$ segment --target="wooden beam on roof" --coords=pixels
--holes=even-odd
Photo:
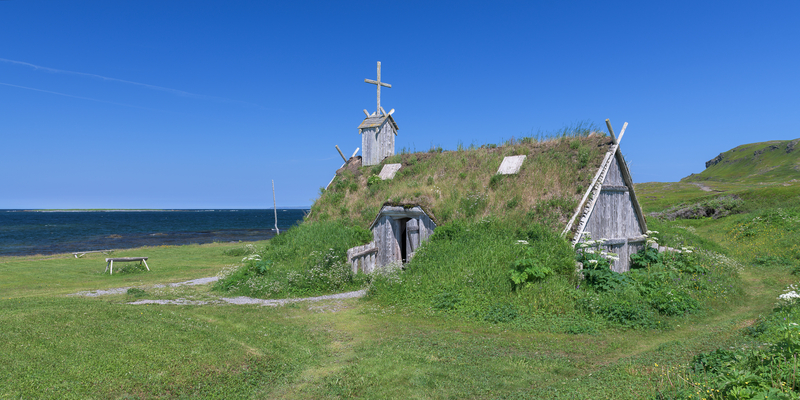
[[[343,159],[345,163],[348,161],[345,157],[342,152],[338,146],[339,145],[335,145],[335,147],[338,152]]]
[[[634,210],[642,231],[641,233],[645,234],[647,230],[647,227],[643,212],[637,198],[635,191],[630,171],[626,162],[621,152],[617,151],[616,157],[618,162],[623,180],[630,190],[629,193]]]
[[[626,121],[623,126],[617,139],[616,138],[616,143],[620,143],[625,132],[626,128],[628,124]]]
[[[369,112],[365,109],[363,111],[367,117],[371,117],[370,116]]]
[[[609,119],[606,119],[605,122],[612,138],[613,143],[616,144],[617,144],[617,140],[612,127]]]

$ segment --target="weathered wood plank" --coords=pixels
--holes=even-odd
[[[89,251],[73,252],[74,257],[77,258],[81,257],[86,254],[93,253],[108,253],[114,250],[96,250],[94,251]]]
[[[337,151],[340,155],[345,163],[347,163],[348,159],[346,159],[339,147],[338,145],[335,145],[335,147]]]

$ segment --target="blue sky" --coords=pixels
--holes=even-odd
[[[361,145],[357,129],[365,109],[375,109],[375,87],[362,81],[375,78],[376,61],[382,61],[382,79],[394,87],[382,90],[382,106],[393,109],[400,128],[396,148],[423,151],[434,145],[454,150],[458,145],[494,143],[540,131],[551,131],[582,120],[601,124],[608,117],[617,130],[626,122],[630,123],[622,145],[636,182],[673,181],[704,169],[704,163],[721,152],[744,143],[800,137],[797,118],[800,114],[800,1],[749,2],[352,2],[66,1],[0,0],[0,208],[271,208],[271,179],[275,180],[279,207],[308,206],[342,163],[333,146],[338,144],[347,155]]]

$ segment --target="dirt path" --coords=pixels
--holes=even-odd
[[[696,186],[703,191],[707,192],[711,192],[714,191],[713,189],[701,183],[696,182],[692,182],[690,183]]]
[[[153,285],[151,288],[158,288],[173,287],[202,285],[216,282],[220,278],[215,276],[215,277],[200,278],[187,281],[174,283]],[[90,291],[86,291],[70,294],[67,296],[78,296],[95,297],[107,295],[125,294],[130,287],[124,287],[120,288],[115,288],[103,290]]]
[[[217,300],[192,300],[181,298],[170,300],[155,300],[145,299],[127,303],[131,305],[158,304],[189,305],[224,304],[234,304],[238,305],[253,304],[263,306],[277,306],[299,302],[312,302],[337,299],[357,298],[362,297],[366,294],[366,290],[359,290],[350,292],[321,296],[301,298],[275,299],[259,299],[242,296],[229,298],[227,297],[221,297]],[[155,285],[150,288],[158,288],[188,286],[204,285],[217,281],[220,277],[205,277],[182,282]],[[122,287],[103,290],[87,291],[71,294],[68,296],[76,296],[95,297],[107,295],[112,295],[125,294],[130,287]]]

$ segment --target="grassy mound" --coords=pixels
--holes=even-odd
[[[265,298],[280,298],[324,294],[341,291],[360,289],[363,282],[355,278],[345,259],[347,249],[372,241],[372,233],[360,227],[349,226],[339,222],[308,222],[294,227],[268,241],[262,249],[252,249],[252,254],[246,255],[242,260],[242,265],[223,272],[223,277],[215,284],[214,289],[234,294]],[[246,254],[247,246],[241,251],[227,251],[233,255]]]
[[[570,245],[553,233],[540,225],[525,225],[492,219],[485,219],[477,222],[455,222],[437,229],[429,242],[424,245],[402,272],[376,277],[369,291],[370,297],[386,305],[399,305],[423,312],[443,312],[495,322],[509,322],[522,315],[533,315],[544,312],[565,313],[571,310],[573,301],[569,293],[573,288],[574,253]],[[550,269],[550,279],[534,279],[523,288],[517,289],[510,277],[513,262],[523,259],[532,260]]]
[[[388,158],[376,166],[362,168],[356,160],[341,169],[328,189],[322,189],[319,198],[311,208],[309,221],[345,220],[366,228],[374,220],[383,202],[419,204],[441,225],[458,220],[476,220],[490,215],[509,218],[523,218],[533,213],[537,220],[554,229],[563,228],[600,165],[612,139],[598,135],[587,137],[589,131],[583,130],[572,135],[539,142],[529,138],[511,141],[501,146],[492,145],[453,151],[443,151],[439,148],[423,153],[399,154]],[[517,175],[495,175],[505,156],[526,155],[526,159]],[[377,176],[385,164],[401,163],[402,167],[392,180],[383,181]]]
[[[738,277],[738,264],[720,254],[708,251],[661,254],[652,249],[636,254],[631,273],[621,274],[610,271],[608,261],[596,252],[578,256],[585,266],[583,273],[585,280],[580,280],[574,273],[575,252],[570,245],[544,226],[514,222],[486,219],[476,222],[459,222],[437,229],[431,239],[402,271],[374,277],[368,297],[387,307],[396,307],[427,315],[446,315],[537,330],[576,333],[596,332],[601,327],[614,326],[632,328],[659,329],[671,326],[675,318],[720,307],[741,295],[741,284]],[[522,263],[531,274],[521,284],[513,279]]]

